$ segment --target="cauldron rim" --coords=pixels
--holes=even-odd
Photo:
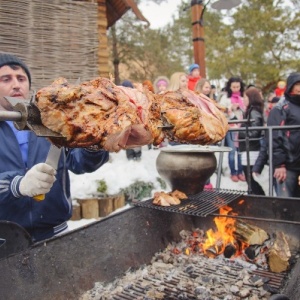
[[[223,146],[205,145],[206,146],[200,145],[169,145],[167,146],[162,148],[159,150],[166,152],[181,152],[185,153],[186,152],[190,153],[197,152],[207,153],[207,152],[211,153],[218,152],[229,152],[233,149],[232,148]]]

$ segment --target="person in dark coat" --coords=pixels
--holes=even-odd
[[[267,137],[266,138],[266,134],[263,139],[262,139],[260,151],[258,156],[252,169],[252,173],[253,177],[258,179],[262,172],[264,168],[264,166],[269,164],[269,145]],[[268,110],[267,108],[268,115],[271,109],[277,104],[280,99],[279,97],[274,96],[269,100],[268,101]],[[275,190],[275,192],[277,191],[276,182],[275,178],[273,178],[273,186]],[[266,109],[265,112],[266,114]]]
[[[300,130],[288,130],[274,130],[273,135],[273,143],[272,147],[273,151],[273,158],[274,174],[277,184],[277,194],[281,197],[300,197],[300,188],[298,184],[298,177],[300,174]],[[287,84],[284,96],[270,112],[267,123],[268,126],[300,125],[300,72],[294,72],[289,75],[287,79]]]
[[[264,191],[260,184],[253,178],[252,171],[253,166],[259,154],[260,149],[261,145],[262,131],[260,130],[248,130],[249,144],[249,149],[248,149],[245,141],[246,135],[246,131],[239,131],[239,149],[241,153],[241,158],[243,169],[244,175],[245,173],[247,183],[251,185],[251,190],[253,194],[260,195],[265,195]],[[264,125],[264,118],[263,114],[264,110],[264,104],[263,99],[259,91],[256,87],[251,87],[246,90],[244,98],[246,110],[244,114],[244,119],[254,120],[247,126],[252,127],[260,127]],[[247,155],[247,149],[249,152],[249,160],[248,162]],[[245,128],[245,122],[240,126]],[[247,168],[249,163],[249,169]]]

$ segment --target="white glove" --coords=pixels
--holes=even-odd
[[[38,195],[45,194],[49,192],[55,181],[56,170],[47,164],[41,163],[32,167],[26,174],[21,181],[19,186],[19,190],[22,195],[32,197]]]

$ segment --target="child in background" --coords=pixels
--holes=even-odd
[[[201,78],[200,73],[200,66],[198,64],[194,63],[189,67],[188,84],[188,89],[192,90],[193,92],[195,89],[195,87],[197,83]]]
[[[167,77],[163,76],[160,76],[156,78],[154,82],[154,91],[156,94],[160,94],[165,92],[167,90],[169,83],[169,79]]]

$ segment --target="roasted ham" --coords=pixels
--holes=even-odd
[[[115,85],[111,80],[102,77],[76,85],[71,84],[64,78],[57,79],[49,86],[38,91],[36,95],[36,104],[40,111],[42,124],[46,127],[62,135],[64,139],[52,139],[53,143],[68,147],[88,147],[92,146],[97,149],[103,149],[114,152],[121,150],[149,144],[159,145],[166,137],[171,141],[176,141],[180,143],[199,144],[203,145],[216,143],[223,139],[228,129],[227,121],[223,113],[216,104],[203,95],[190,91],[167,92],[163,94],[157,95],[143,88],[135,89]],[[162,125],[172,125],[172,128],[163,130]]]
[[[179,90],[175,92],[167,92],[161,95],[161,111],[163,117],[167,123],[174,125],[173,130],[166,131],[166,135],[169,140],[176,141],[181,143],[198,144],[205,145],[210,144],[214,144],[222,140],[225,136],[228,130],[228,125],[226,117],[219,107],[210,99],[203,94],[198,93],[188,90]]]

